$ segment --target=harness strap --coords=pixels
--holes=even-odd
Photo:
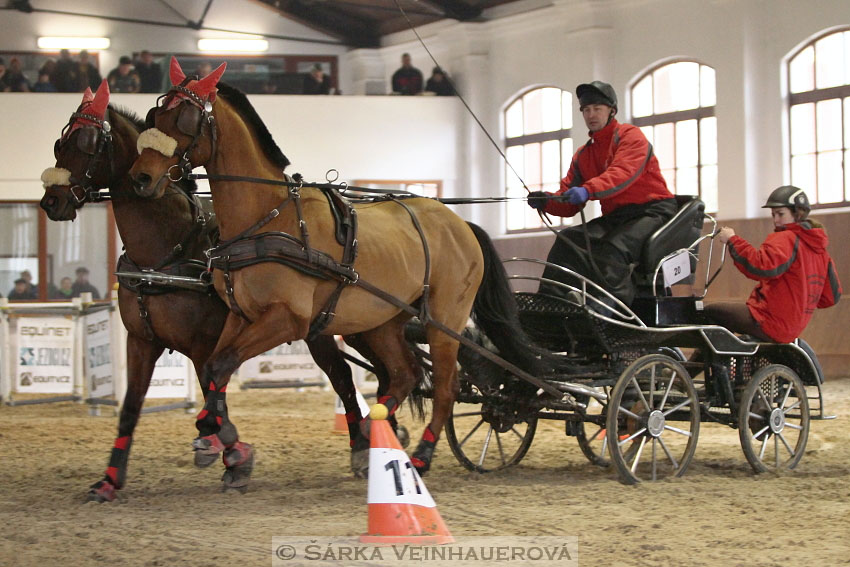
[[[422,242],[423,246],[425,265],[425,270],[423,288],[418,316],[423,323],[427,323],[430,321],[429,304],[431,263],[429,247],[421,225],[416,216],[406,203],[395,199],[394,201],[406,210],[411,218],[412,222],[418,233]]]

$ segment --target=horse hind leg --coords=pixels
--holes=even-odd
[[[108,465],[103,479],[91,485],[86,500],[100,503],[116,500],[117,492],[125,486],[130,450],[132,443],[132,435],[137,424],[154,369],[155,363],[164,349],[159,345],[133,335],[128,335],[127,342],[128,388],[120,412],[118,434],[112,449]]]

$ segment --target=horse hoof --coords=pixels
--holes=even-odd
[[[352,450],[351,455],[351,469],[356,478],[368,478],[369,460],[369,449],[363,449],[361,450]]]
[[[251,445],[243,442],[238,442],[225,451],[222,457],[223,461],[227,467],[222,477],[222,491],[235,490],[243,494],[247,492],[247,488],[253,468],[254,460],[254,453]]]
[[[114,501],[117,497],[117,490],[109,481],[102,480],[91,486],[86,498],[86,502],[94,502],[101,503]]]
[[[215,462],[218,458],[220,454],[224,451],[225,447],[216,433],[208,436],[195,438],[192,444],[194,451],[194,462],[196,467],[201,468],[206,468]]]
[[[407,448],[410,443],[410,435],[406,427],[399,425],[395,432],[397,438],[402,448]]]
[[[411,457],[411,462],[416,470],[420,477],[425,475],[430,469],[430,462],[427,462],[415,457]]]

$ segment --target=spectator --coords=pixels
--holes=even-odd
[[[4,59],[0,57],[0,92],[9,92],[11,89],[7,83],[8,75]]]
[[[162,88],[162,71],[158,63],[154,62],[152,53],[147,50],[143,50],[135,64],[135,68],[140,80],[140,92],[145,93],[159,93]]]
[[[52,81],[56,87],[58,92],[76,92],[78,65],[71,59],[70,52],[66,49],[60,50],[60,58],[56,65],[55,71],[52,76]]]
[[[427,81],[425,89],[426,92],[435,94],[439,96],[453,96],[455,93],[453,86],[449,81],[446,75],[440,67],[433,67],[432,75]]]
[[[203,61],[197,65],[196,74],[198,78],[202,78],[208,75],[212,72],[212,66],[210,62],[206,61]]]
[[[20,278],[24,279],[27,284],[27,291],[33,295],[37,297],[38,295],[38,290],[37,286],[32,284],[32,273],[28,270],[23,270],[20,274]]]
[[[71,297],[78,297],[85,292],[90,292],[95,300],[100,299],[100,295],[98,291],[89,281],[89,270],[85,267],[80,267],[75,270],[77,280],[72,283],[71,290]]]
[[[85,50],[81,50],[79,57],[77,75],[77,91],[82,92],[88,87],[95,91],[99,86],[102,81],[101,75],[96,67],[91,63],[89,53]]]
[[[111,93],[138,93],[140,88],[140,80],[138,74],[133,70],[132,61],[129,56],[120,56],[119,65],[109,73],[107,79]]]
[[[14,283],[14,288],[8,293],[8,299],[15,301],[20,300],[32,300],[37,299],[37,295],[33,293],[26,279],[22,278],[17,278]]]
[[[68,276],[61,278],[59,287],[52,292],[50,299],[59,300],[70,300],[72,296],[72,279]]]
[[[4,82],[10,92],[30,92],[30,87],[29,83],[23,74],[21,60],[17,57],[12,57],[10,61],[9,66],[4,76]]]
[[[412,66],[411,57],[407,52],[402,55],[402,66],[392,75],[392,89],[394,94],[409,95],[415,95],[422,92],[423,80],[423,75],[418,69]]]
[[[56,86],[51,82],[49,73],[40,70],[37,82],[33,85],[32,92],[57,92]]]
[[[305,78],[304,83],[303,94],[314,94],[325,95],[330,94],[331,85],[329,76],[325,75],[320,64],[316,63],[313,67],[310,72]]]

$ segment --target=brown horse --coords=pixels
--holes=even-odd
[[[402,333],[411,315],[397,304],[364,289],[368,284],[408,304],[415,304],[426,321],[437,321],[456,334],[463,331],[475,303],[474,315],[504,356],[530,367],[533,362],[524,350],[512,295],[494,295],[508,289],[504,271],[485,232],[474,232],[466,222],[438,201],[422,198],[377,202],[355,206],[358,223],[356,264],[344,271],[346,248],[335,239],[336,225],[326,194],[316,189],[296,189],[264,183],[214,179],[218,174],[280,180],[289,163],[243,93],[218,82],[224,67],[199,80],[186,78],[173,58],[171,69],[172,88],[148,115],[151,128],[140,137],[140,156],[130,172],[141,196],[160,197],[169,181],[203,165],[212,178],[213,205],[220,223],[222,241],[252,250],[280,245],[293,247],[322,264],[279,261],[258,251],[253,260],[239,265],[229,246],[218,249],[214,285],[232,309],[221,337],[202,374],[216,390],[226,385],[232,372],[244,361],[283,342],[304,338],[323,310],[336,314],[321,333],[350,335],[358,332],[386,367],[391,383],[381,400],[390,416],[415,386],[421,373]],[[421,473],[429,469],[436,441],[451,411],[458,390],[457,373],[458,340],[429,324],[427,338],[432,359],[433,415],[411,460]],[[226,434],[217,423],[215,392],[211,392],[197,422],[202,438],[220,438]],[[319,268],[330,266],[346,274],[336,278]],[[368,419],[361,428],[368,433]]]
[[[193,182],[181,181],[166,188],[168,198],[159,200],[142,199],[136,195],[127,172],[138,155],[135,143],[145,124],[127,110],[108,105],[109,93],[105,81],[95,96],[88,90],[55,146],[56,166],[43,173],[45,192],[40,205],[54,221],[75,219],[79,208],[96,198],[99,189],[108,187],[118,228],[127,252],[119,263],[119,270],[137,272],[146,267],[174,275],[197,276],[205,269],[203,252],[212,246],[215,221],[201,207]],[[191,359],[199,375],[203,392],[208,393],[209,385],[202,376],[202,367],[211,354],[223,327],[228,310],[213,289],[192,291],[168,287],[140,285],[138,281],[122,279],[119,291],[119,309],[127,331],[128,390],[121,409],[118,432],[105,477],[90,488],[89,499],[101,502],[115,500],[117,490],[125,485],[132,434],[137,424],[156,361],[165,348],[177,350]],[[340,354],[332,337],[320,337],[308,344],[315,359],[330,378],[350,414],[352,446],[360,415],[349,367]],[[228,418],[225,404],[221,413],[223,426],[232,430],[231,437],[238,439],[227,447],[198,447],[194,453],[197,466],[210,466],[221,453],[227,469],[223,479],[225,487],[240,488],[245,486],[251,471],[252,455],[250,446],[239,441],[234,428]]]

